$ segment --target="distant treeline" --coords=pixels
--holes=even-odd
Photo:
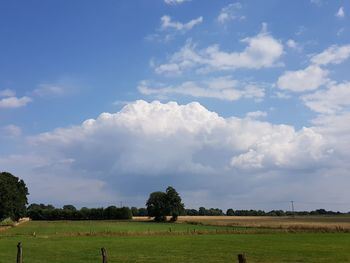
[[[293,213],[292,211],[274,210],[267,212],[260,210],[239,210],[227,209],[226,213],[222,210],[218,208],[210,208],[208,209],[204,207],[200,207],[199,209],[185,209],[181,215],[184,216],[243,216],[288,216],[297,215],[301,216],[306,215],[336,215],[345,214],[340,212],[328,211],[324,209],[319,209],[312,211],[296,211]],[[131,210],[133,216],[147,216],[147,208],[140,208],[132,207]]]
[[[66,205],[61,208],[56,208],[52,205],[38,204],[32,204],[27,207],[27,216],[34,220],[125,220],[130,219],[134,216],[148,216],[148,212],[146,208],[124,207],[119,208],[115,206],[110,206],[106,208],[88,208],[84,207],[80,209],[76,209],[73,205]],[[207,209],[201,206],[199,209],[185,209],[181,215],[188,216],[263,216],[288,216],[297,215],[301,216],[312,215],[337,215],[344,214],[340,212],[328,211],[324,209],[319,209],[312,211],[297,211],[295,212],[279,210],[274,210],[267,212],[260,210],[239,210],[227,209],[225,214],[220,208],[211,208]]]
[[[237,210],[229,209],[225,212],[227,216],[291,216],[296,215],[300,216],[313,215],[335,215],[342,214],[341,212],[327,211],[324,209],[319,209],[312,211],[299,211],[291,212],[293,211],[274,210],[267,212],[266,212],[262,210]]]
[[[123,220],[132,218],[132,214],[130,208],[126,207],[117,208],[116,206],[110,206],[106,208],[88,208],[84,207],[79,210],[72,205],[66,205],[61,208],[56,208],[52,205],[36,204],[30,204],[27,209],[27,216],[34,220],[113,220]]]

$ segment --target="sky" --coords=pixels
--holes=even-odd
[[[96,207],[114,204],[143,207],[150,192],[163,191],[171,184],[179,192],[187,208],[212,207],[240,209],[289,210],[293,199],[296,210],[310,210],[320,208],[350,212],[350,105],[350,2],[345,0],[257,1],[164,0],[76,1],[32,1],[2,0],[0,6],[0,171],[7,171],[23,179],[29,188],[29,202]]]

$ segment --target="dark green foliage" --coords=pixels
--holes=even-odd
[[[181,198],[177,192],[173,187],[169,186],[166,190],[166,199],[168,210],[167,212],[172,216],[171,219],[171,221],[176,221],[179,215],[181,214],[184,209],[184,205],[185,204],[181,203]]]
[[[162,192],[154,192],[152,193],[151,193],[149,198],[146,204],[148,213],[149,216],[153,216],[155,221],[166,221],[166,216],[169,212],[169,210],[167,206],[166,193]]]
[[[72,205],[64,205],[63,208],[65,210],[74,211],[78,210]]]
[[[143,208],[131,207],[132,216],[140,216],[138,217],[148,216],[148,213],[146,208]]]
[[[42,204],[31,203],[33,204],[30,204],[27,208],[28,210],[39,209],[55,209],[55,207],[54,206],[50,204],[46,205],[41,203]]]
[[[234,210],[233,209],[229,209],[226,211],[226,215],[229,216],[234,216]]]
[[[217,208],[213,208],[207,209],[203,207],[200,207],[198,213],[198,215],[205,216],[219,216],[224,215],[223,211],[221,209]]]
[[[73,209],[74,207],[70,205],[63,206],[63,209],[54,208],[53,206],[49,206],[33,204],[28,207],[27,215],[33,220],[125,220],[132,218],[131,210],[127,207],[118,208],[114,206],[110,206],[105,209],[103,208],[91,208],[91,209],[84,207],[79,210]]]
[[[166,221],[166,216],[171,215],[171,221],[176,221],[179,215],[183,214],[184,210],[184,205],[181,201],[181,198],[177,192],[173,187],[169,186],[166,190],[166,192],[155,192],[151,193],[149,198],[146,204],[147,210],[149,216],[153,216],[155,221]]]
[[[26,207],[27,201],[28,190],[23,180],[20,179],[7,172],[1,172],[0,175],[0,220],[9,217],[14,220],[17,220],[25,215],[26,211]]]
[[[185,211],[185,215],[192,216],[198,216],[199,213],[198,212],[196,209],[186,209]]]

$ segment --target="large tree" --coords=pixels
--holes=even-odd
[[[180,201],[182,201],[181,198],[178,193],[173,187],[169,186],[166,190],[166,195],[168,212],[172,217],[171,216],[171,221],[176,221],[178,217],[184,210],[184,204]]]
[[[26,205],[28,202],[27,200],[28,190],[23,180],[21,180],[10,173],[6,172],[1,172],[0,175],[0,219],[3,219],[9,217],[14,220],[17,220],[25,215],[26,211]]]
[[[149,198],[146,204],[147,208],[147,211],[149,216],[154,218],[155,221],[166,221],[166,217],[167,213],[168,213],[167,208],[166,194],[163,192],[157,191],[159,192],[154,192],[150,194]]]
[[[166,190],[166,192],[159,192],[161,191],[151,193],[149,198],[146,204],[147,208],[148,216],[154,217],[154,221],[166,221],[166,216],[170,215],[172,216],[171,220],[176,221],[178,216],[184,211],[184,205],[181,201],[181,198],[177,192],[173,187],[169,186]]]

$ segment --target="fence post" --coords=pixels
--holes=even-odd
[[[23,259],[22,254],[22,245],[20,241],[17,245],[17,263],[22,263],[22,257]]]
[[[247,263],[247,261],[245,255],[246,254],[238,254],[238,262],[241,263]]]
[[[102,263],[107,263],[107,256],[106,249],[105,248],[101,248],[102,259]]]

